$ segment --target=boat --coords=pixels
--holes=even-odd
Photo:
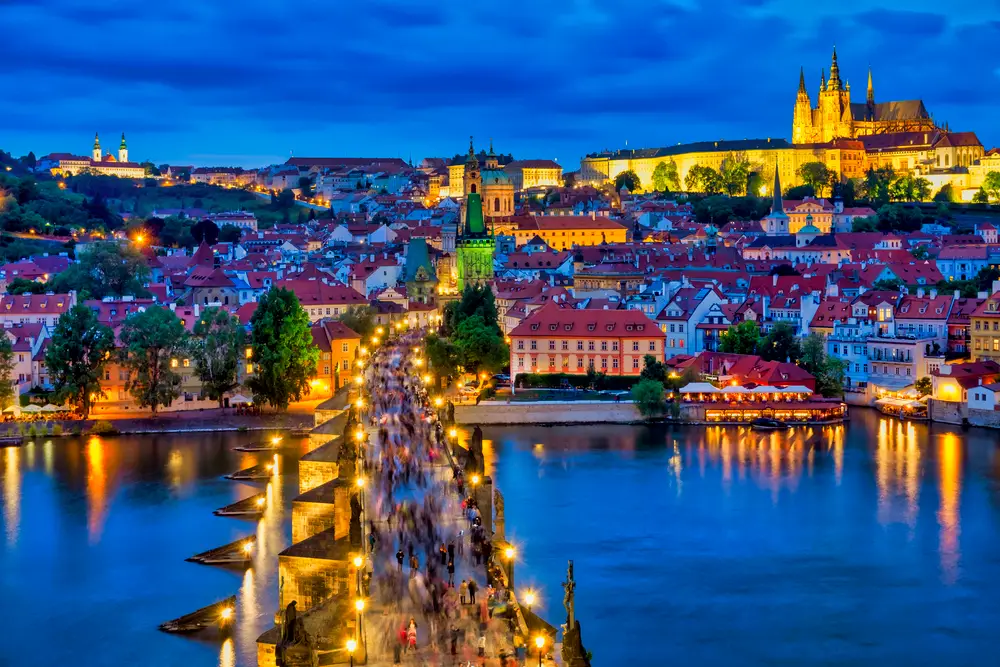
[[[750,425],[752,429],[765,431],[784,430],[789,428],[789,425],[783,422],[774,419],[764,418],[757,418],[752,421]]]
[[[234,595],[175,619],[159,624],[159,630],[170,633],[199,634],[222,636],[227,635],[231,632],[235,615],[236,605],[236,596]]]
[[[0,438],[0,448],[7,447],[12,447],[21,446],[23,443],[23,436],[4,436]]]
[[[273,458],[267,462],[255,465],[224,476],[227,479],[239,481],[260,481],[269,479],[278,473],[278,456],[276,453]]]

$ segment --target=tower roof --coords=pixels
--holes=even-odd
[[[867,102],[870,106],[874,106],[874,92],[871,67],[870,66],[868,70],[867,89]]]
[[[481,196],[479,193],[469,193],[467,197],[466,210],[466,222],[464,232],[464,237],[485,236],[486,230],[483,214]]]
[[[804,72],[804,68],[800,67],[800,79],[798,93],[807,93],[805,82]]]
[[[475,153],[473,142],[473,137],[470,135],[469,151],[466,163],[479,163]]]
[[[430,280],[436,280],[436,273],[430,260],[429,253],[425,237],[415,237],[410,239],[407,248],[404,278],[404,282],[410,282],[414,280],[419,269],[423,268]]]
[[[783,208],[782,195],[778,167],[776,163],[773,188],[773,196],[771,216],[785,215]]]
[[[828,90],[841,90],[841,82],[839,74],[839,68],[835,46],[834,45],[832,57],[830,77],[828,83]]]
[[[95,132],[94,149],[99,149],[100,147],[99,136],[97,132]]]
[[[126,141],[124,132],[123,131],[121,138],[120,148],[123,149],[127,149]]]

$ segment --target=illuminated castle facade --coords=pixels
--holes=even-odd
[[[76,155],[69,153],[54,153],[41,157],[38,162],[38,169],[47,171],[57,176],[69,176],[81,173],[93,173],[134,179],[143,178],[145,174],[144,166],[129,161],[129,152],[123,132],[116,157],[110,153],[103,153],[99,137],[96,133],[90,157]]]
[[[850,83],[841,80],[836,50],[833,49],[829,80],[822,71],[816,107],[812,105],[812,101],[806,88],[804,72],[800,71],[800,81],[793,112],[792,144],[826,143],[839,138],[856,138],[868,135],[907,132],[934,132],[938,129],[921,100],[912,100],[876,102],[871,69],[868,73],[866,102],[862,103],[852,103]]]

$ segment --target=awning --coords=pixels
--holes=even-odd
[[[719,393],[719,390],[712,384],[704,382],[694,382],[696,383],[691,383],[679,389],[679,393]]]
[[[42,412],[42,408],[35,404],[30,404],[20,409],[23,413],[38,413]]]
[[[252,404],[252,400],[246,397],[241,394],[235,394],[229,401],[230,405],[247,405]]]
[[[751,393],[751,391],[744,387],[740,386],[734,386],[730,385],[723,388],[721,393],[730,394],[744,394]]]
[[[810,394],[814,393],[813,390],[801,385],[794,385],[796,386],[783,387],[779,388],[781,393],[805,393]]]
[[[41,409],[42,412],[52,412],[50,413],[67,411],[67,408],[63,406],[58,406],[50,403],[45,405]]]
[[[781,388],[770,386],[762,385],[754,388],[751,393],[757,394],[772,393],[780,393]]]

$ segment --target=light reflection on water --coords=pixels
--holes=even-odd
[[[494,427],[484,429],[487,466],[505,497],[506,527],[522,545],[521,582],[550,591],[548,621],[564,622],[561,588],[567,558],[575,559],[578,584],[577,608],[587,646],[601,662],[611,656],[619,664],[776,665],[978,664],[992,647],[1000,621],[1000,462],[997,431],[900,422],[867,410],[856,410],[846,425],[802,427],[768,434],[737,427],[674,427],[656,426]],[[620,642],[624,632],[633,637],[664,637],[664,642]]]
[[[279,471],[288,472],[259,485],[225,480],[222,475],[269,460],[271,455],[235,452],[232,447],[261,439],[253,434],[194,434],[137,437],[53,439],[0,450],[0,495],[4,540],[0,555],[0,600],[4,609],[20,609],[20,614],[5,615],[7,635],[24,639],[32,645],[29,664],[46,666],[78,663],[85,646],[87,665],[255,665],[257,636],[272,625],[277,603],[277,554],[290,544],[290,502],[298,490],[295,460],[306,451],[306,440],[291,439],[279,458]],[[237,594],[237,617],[232,638],[225,642],[200,641],[158,633],[156,625],[232,594]],[[186,563],[185,557],[253,534],[257,537],[251,568],[243,571]],[[214,516],[211,511],[266,489],[267,509],[259,521]],[[60,641],[50,641],[55,631]]]

